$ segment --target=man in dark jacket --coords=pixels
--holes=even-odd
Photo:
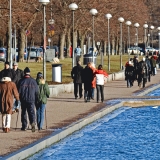
[[[4,69],[0,72],[0,79],[2,79],[4,77],[10,77],[12,82],[16,82],[16,75],[15,71],[10,68],[9,64],[10,63],[6,61],[4,65]]]
[[[13,64],[13,71],[15,72],[16,80],[15,82],[17,87],[19,80],[23,78],[24,74],[23,70],[22,70],[18,68],[18,64],[19,63],[15,62]]]
[[[83,98],[82,97],[82,73],[83,67],[81,66],[81,62],[79,61],[77,61],[77,66],[73,67],[72,71],[71,72],[71,76],[73,80],[74,86],[74,91],[75,99],[77,99],[78,97],[77,93],[78,95],[78,89],[79,91],[79,98]]]
[[[84,96],[85,102],[90,102],[90,98],[92,97],[91,93],[92,83],[94,75],[92,70],[91,67],[91,62],[88,62],[87,66],[83,69],[82,80],[83,78],[84,88]]]
[[[30,74],[30,70],[27,66],[24,70],[24,77],[19,81],[18,85],[18,89],[20,97],[22,111],[21,116],[22,128],[20,129],[25,131],[27,127],[27,119],[26,110],[28,113],[28,115],[30,123],[32,128],[32,132],[35,132],[35,109],[34,111],[35,105],[35,100],[37,99],[38,93],[38,86],[36,80],[31,77]]]

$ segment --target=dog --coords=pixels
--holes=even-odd
[[[38,57],[36,57],[35,60],[36,62],[40,62],[44,59],[40,56]]]
[[[60,62],[58,58],[53,58],[53,63],[59,63]]]

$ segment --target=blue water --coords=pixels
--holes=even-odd
[[[147,94],[149,96],[160,96],[160,88],[157,89]]]
[[[30,158],[30,160],[39,159],[52,160],[159,160],[160,158],[160,107],[149,107],[136,108],[132,108],[124,107],[117,110],[107,115],[101,119],[87,126],[83,129],[77,132],[66,138],[60,142],[48,148],[43,150],[37,154]]]

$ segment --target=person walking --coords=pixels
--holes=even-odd
[[[97,96],[97,103],[99,103],[100,95],[101,93],[101,101],[103,104],[104,98],[104,81],[105,81],[104,77],[108,77],[108,73],[103,70],[102,65],[99,65],[97,70],[96,70],[94,74],[96,77],[96,82]]]
[[[91,99],[94,100],[94,94],[96,86],[96,77],[93,77],[91,91]],[[94,74],[97,69],[96,68],[94,63],[92,61],[91,64],[90,68],[92,69],[93,73]]]
[[[0,86],[0,111],[2,114],[2,128],[5,133],[8,133],[10,131],[11,119],[12,109],[14,98],[16,99],[16,103],[18,106],[19,98],[19,94],[16,86],[14,82],[11,82],[11,78],[9,77],[4,77],[1,79]]]
[[[26,129],[27,131],[27,119],[26,110],[28,113],[28,115],[30,123],[32,128],[32,132],[35,132],[35,104],[38,94],[38,86],[36,80],[31,77],[30,74],[30,70],[27,66],[24,70],[24,77],[19,81],[18,85],[18,89],[20,97],[21,107],[22,108],[21,119],[22,126],[21,130],[25,131]]]
[[[12,70],[14,71],[16,79],[15,84],[16,82],[16,86],[18,86],[18,84],[19,80],[23,78],[24,74],[23,70],[22,70],[18,68],[18,64],[19,63],[15,62],[13,64],[13,69]]]
[[[143,88],[144,88],[147,81],[148,73],[148,66],[145,60],[145,57],[143,57],[142,61],[139,62],[138,77],[138,86],[141,87],[143,81]]]
[[[91,68],[91,62],[88,62],[87,65],[83,70],[82,76],[82,80],[84,84],[84,98],[85,102],[90,102],[90,98],[92,97],[91,92],[92,86],[93,76],[93,72]]]
[[[82,98],[82,75],[83,67],[81,65],[81,61],[79,61],[81,60],[77,61],[77,65],[74,67],[73,68],[71,72],[71,76],[73,80],[74,86],[74,94],[76,100],[78,97],[78,90],[79,92],[79,98]]]
[[[152,56],[150,61],[151,63],[151,75],[154,76],[155,76],[156,72],[155,73],[156,69],[156,61],[154,57],[155,56]]]
[[[80,47],[81,46],[77,46],[77,48],[75,48],[75,56],[76,54],[75,58],[76,56],[76,61],[79,61],[82,53],[82,51]]]
[[[15,71],[10,68],[9,63],[7,60],[4,64],[4,68],[0,73],[0,79],[2,79],[4,77],[10,77],[12,82],[16,82],[16,75]]]
[[[38,72],[37,75],[36,81],[38,85],[39,91],[38,96],[36,100],[36,108],[37,122],[38,130],[42,130],[43,125],[44,121],[44,114],[46,106],[47,100],[48,97],[49,99],[50,91],[48,85],[43,78],[43,74],[40,72]]]
[[[19,80],[23,78],[24,74],[23,70],[22,70],[18,68],[18,64],[19,63],[15,62],[13,64],[13,69],[12,69],[14,73],[15,71],[15,78],[16,76],[15,83],[18,88],[18,84]],[[17,107],[16,104],[17,106],[16,101],[14,98],[14,101],[13,110],[21,108],[20,107],[20,102]]]
[[[127,82],[127,86],[128,88],[133,86],[134,78],[134,68],[131,61],[129,61],[129,62],[125,69],[125,79]]]

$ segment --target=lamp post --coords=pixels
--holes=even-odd
[[[43,55],[43,77],[46,81],[46,14],[45,9],[46,5],[51,1],[48,0],[39,0],[40,3],[42,3],[44,10],[44,16],[43,14],[44,18],[44,35],[43,39],[44,37],[44,41],[43,48],[44,46]]]
[[[139,57],[138,50],[138,27],[140,26],[139,23],[135,23],[134,25],[136,28],[136,44],[137,48],[136,46],[137,54]]]
[[[73,19],[72,23],[73,21],[73,30],[72,33],[73,31],[72,36],[72,67],[73,69],[75,60],[74,51],[74,11],[78,9],[78,7],[76,3],[71,3],[69,6],[69,8],[72,12]]]
[[[145,44],[144,42],[145,46],[145,54],[146,52],[146,38],[147,40],[146,35],[146,29],[148,28],[148,24],[145,24],[143,25],[145,33],[144,40]]]
[[[51,38],[48,38],[49,46],[49,50],[50,48]]]
[[[150,27],[151,31],[152,44],[152,55],[153,53],[153,32],[154,26],[151,25]]]
[[[92,24],[93,26],[93,32],[92,45],[93,50],[92,53],[93,62],[94,64],[94,18],[98,12],[96,9],[91,9],[90,12],[93,18],[92,20],[93,20]]]
[[[108,13],[108,14],[105,15],[105,16],[108,20],[108,71],[110,71],[110,38],[109,25],[109,21],[111,17],[112,19],[112,15]]]
[[[10,3],[9,8],[10,6],[9,11],[9,18],[10,16],[9,21],[9,43],[10,57],[10,68],[12,68],[12,9],[11,11],[12,7],[11,4],[12,6],[12,0],[10,0]]]
[[[158,30],[159,42],[159,55],[160,53],[160,27],[158,27],[157,30]]]
[[[120,23],[120,69],[122,69],[122,23],[124,22],[124,18],[123,17],[119,17],[121,18],[118,18],[118,20]]]
[[[130,55],[129,51],[130,45],[130,25],[132,24],[131,21],[126,21],[126,25],[128,26],[128,58],[130,61]]]

